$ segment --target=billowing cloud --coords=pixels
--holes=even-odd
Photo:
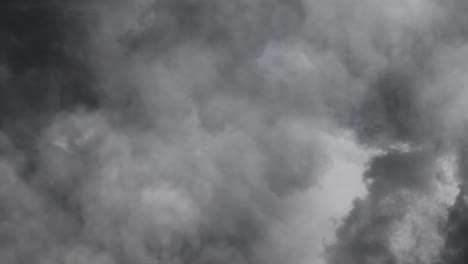
[[[63,1],[41,1],[6,1],[0,12],[0,48],[0,261],[13,264],[26,262],[80,264],[169,263],[333,263],[458,263],[464,246],[455,233],[464,227],[465,159],[465,106],[466,34],[463,1],[403,0],[362,1],[326,0],[239,0],[224,2],[211,0]]]

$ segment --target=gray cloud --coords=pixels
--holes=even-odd
[[[301,252],[311,241],[297,234],[307,227],[293,225],[305,216],[289,207],[304,208],[310,193],[318,190],[330,171],[341,165],[333,164],[343,130],[351,132],[364,152],[379,153],[368,161],[368,168],[363,177],[368,193],[355,201],[353,209],[342,220],[335,239],[325,254],[327,263],[433,263],[458,246],[454,232],[440,226],[463,226],[463,221],[454,220],[460,201],[450,211],[460,181],[464,187],[465,56],[464,2],[455,0],[443,5],[434,1],[299,1],[229,1],[164,0],[102,1],[78,3],[49,1],[39,4],[26,1],[7,3],[6,27],[0,60],[1,110],[0,167],[1,195],[0,259],[6,263],[26,262],[80,264],[156,263],[310,263]],[[20,18],[36,32],[24,28],[14,21]],[[454,178],[453,166],[458,166],[458,178]],[[343,180],[350,175],[338,170]]]

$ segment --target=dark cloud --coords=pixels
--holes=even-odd
[[[80,24],[79,12],[66,12],[67,2],[51,1],[39,2],[33,1],[3,1],[0,16],[1,33],[0,60],[2,71],[0,95],[0,123],[4,126],[17,120],[11,120],[20,116],[28,119],[28,122],[34,122],[43,115],[47,115],[55,111],[71,107],[78,104],[89,105],[96,105],[98,99],[92,89],[92,73],[88,70],[85,55],[82,49],[86,39],[85,28]]]
[[[338,240],[337,244],[329,248],[329,263],[430,263],[427,261],[436,261],[443,245],[443,234],[439,234],[439,228],[445,224],[444,216],[452,201],[433,201],[434,197],[441,191],[440,186],[447,184],[444,178],[449,177],[441,168],[436,155],[431,151],[423,150],[417,151],[395,151],[375,157],[371,162],[365,177],[369,183],[368,187],[369,191],[368,197],[355,201],[354,208],[343,224],[337,232]],[[451,195],[446,193],[438,195]]]
[[[282,196],[310,186],[320,174],[321,137],[301,137],[290,125],[294,121],[277,118],[270,122],[264,116],[271,103],[253,105],[251,80],[237,81],[250,70],[258,68],[249,56],[259,56],[269,41],[286,38],[300,24],[301,4],[237,1],[227,5],[216,2],[165,1],[143,2],[144,10],[129,2],[116,3],[115,7],[104,1],[95,6],[53,2],[40,3],[8,3],[7,37],[13,41],[8,45],[2,75],[5,95],[14,106],[5,105],[5,150],[2,154],[2,191],[2,261],[9,263],[35,262],[40,263],[162,263],[272,263],[272,253],[261,254],[259,248],[270,240],[272,224],[285,216]],[[240,91],[218,89],[223,96],[215,104],[237,100],[242,106],[227,112],[233,116],[224,126],[212,131],[199,122],[198,106],[218,99],[204,94],[202,88],[218,84],[239,87]],[[213,110],[209,109],[203,122],[212,123]],[[256,113],[257,117],[247,117],[246,112]],[[27,120],[38,121],[34,128]]]
[[[443,227],[443,229],[446,234],[446,242],[442,257],[443,263],[455,264],[460,263],[464,263],[467,259],[466,243],[464,239],[467,229],[467,220],[468,214],[467,210],[466,189],[466,146],[464,143],[460,149],[458,164],[458,173],[461,180],[460,189],[455,203],[450,209],[447,222]]]
[[[369,90],[366,94],[361,108],[356,111],[356,119],[355,123],[358,133],[364,141],[370,141],[375,144],[393,144],[393,142],[417,142],[426,140],[431,137],[431,131],[426,128],[429,124],[425,124],[424,113],[418,108],[417,95],[419,88],[417,82],[417,73],[409,69],[389,69],[380,75],[372,82]]]
[[[240,0],[225,2],[210,0],[65,1],[20,1],[2,2],[0,10],[0,198],[0,261],[7,263],[123,264],[128,263],[311,263],[297,247],[308,247],[307,241],[321,238],[305,238],[303,226],[296,226],[305,193],[319,190],[327,171],[338,166],[333,158],[343,130],[350,131],[368,153],[375,153],[362,179],[367,185],[367,195],[358,199],[338,229],[336,240],[326,252],[328,263],[434,263],[438,260],[454,263],[463,257],[463,244],[457,234],[463,232],[464,153],[465,41],[463,1],[453,0],[444,5],[431,0],[413,1],[318,1]],[[457,189],[452,170],[457,157],[462,192],[448,215]],[[331,203],[317,208],[324,211],[337,205]]]
[[[467,246],[464,237],[466,237],[467,227],[467,217],[465,196],[463,191],[461,191],[457,198],[456,203],[451,207],[447,222],[443,229],[446,233],[446,242],[443,253],[441,257],[443,263],[456,264],[461,263],[465,263],[468,258],[467,253]]]

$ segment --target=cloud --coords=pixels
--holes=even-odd
[[[456,176],[453,170],[454,161],[453,157],[439,156],[427,151],[410,150],[410,152],[391,152],[375,158],[366,174],[370,181],[368,198],[356,200],[354,208],[338,232],[337,244],[329,248],[329,263],[437,263],[440,252],[444,249],[445,235],[439,230],[446,223],[448,211],[453,203],[458,192]]]
[[[454,233],[439,227],[452,225],[459,202],[452,208],[460,181],[464,190],[464,83],[465,55],[464,2],[454,0],[443,6],[432,0],[353,1],[335,0],[254,1],[170,0],[100,1],[78,3],[49,1],[38,4],[27,1],[6,3],[5,23],[0,61],[0,131],[0,179],[7,187],[0,190],[5,218],[0,230],[6,236],[1,258],[7,263],[27,262],[80,264],[85,263],[312,263],[431,263],[451,250]]]

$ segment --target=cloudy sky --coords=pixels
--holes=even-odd
[[[0,4],[0,262],[6,264],[436,264],[460,264],[468,262],[468,196],[468,78],[468,0],[80,0],[3,0]]]

